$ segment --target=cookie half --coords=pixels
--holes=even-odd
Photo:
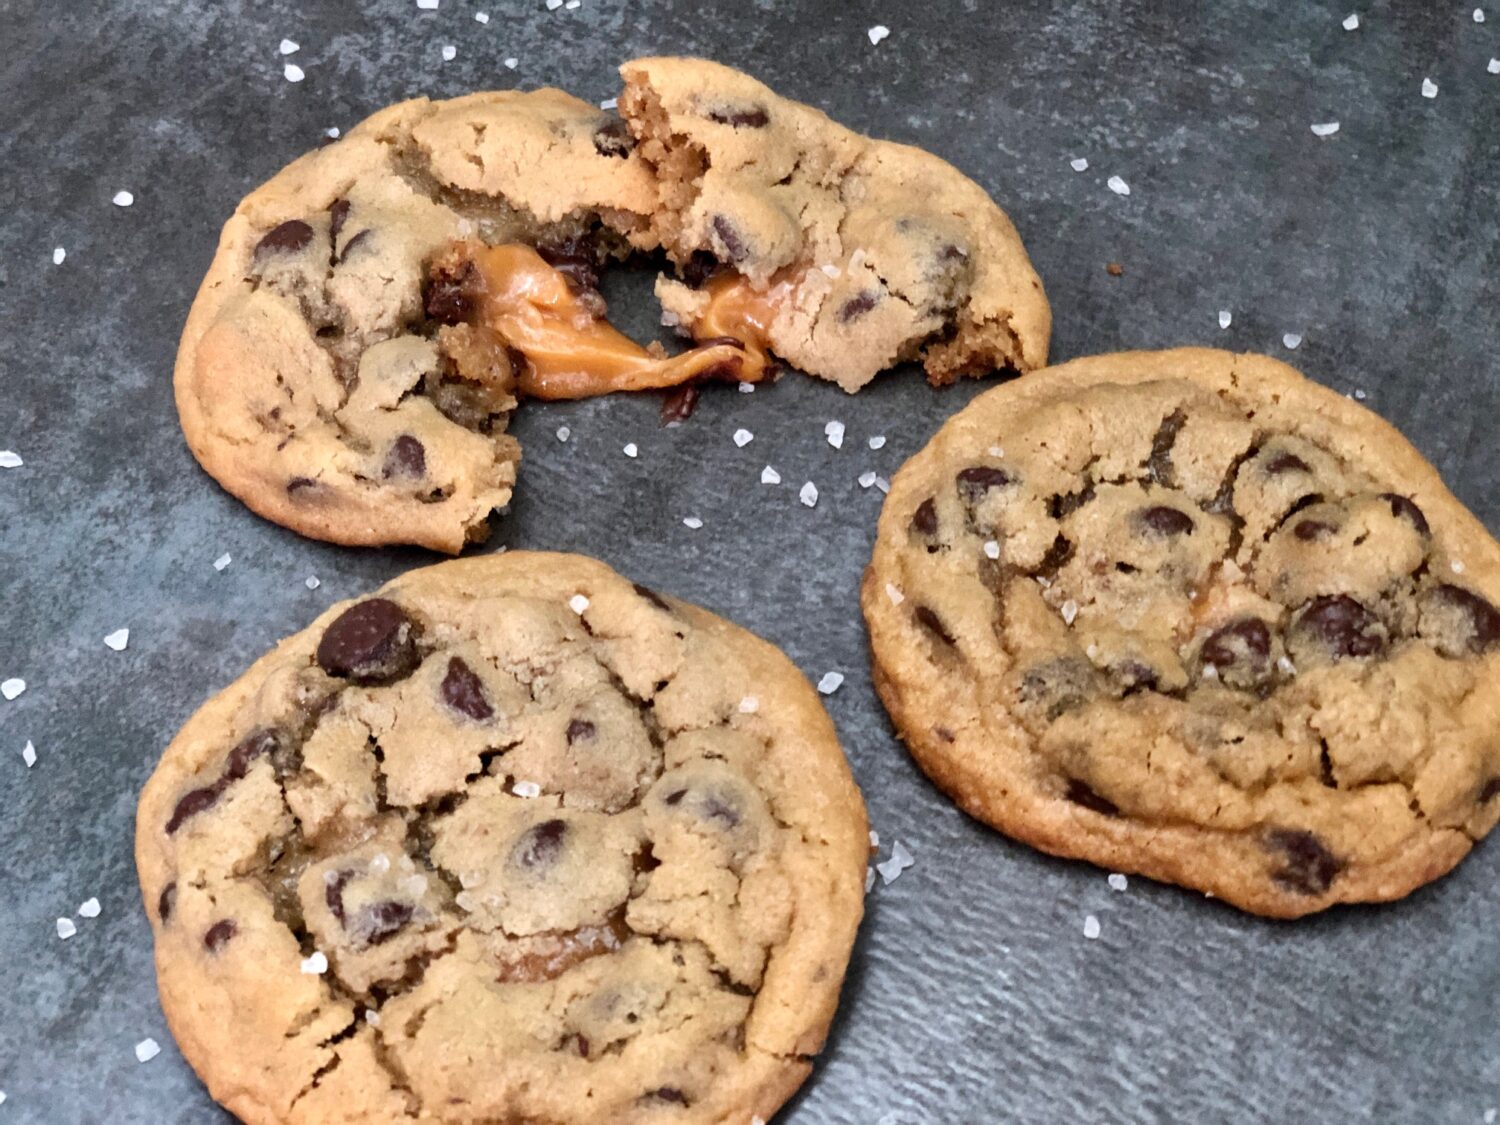
[[[898,730],[922,768],[970,814],[1042,850],[1199,889],[1256,913],[1293,918],[1337,903],[1396,899],[1450,871],[1500,819],[1500,549],[1402,435],[1367,410],[1269,358],[1187,349],[1083,358],[986,393],[950,420],[893,480],[862,591],[878,690]]]
[[[777,649],[709,613],[651,592],[580,556],[514,553],[453,562],[407,574],[369,597],[338,605],[267,655],[198,712],[171,743],[140,798],[136,835],[137,868],[153,930],[162,1005],[180,1047],[218,1101],[250,1123],[427,1121],[714,1122],[768,1118],[807,1076],[829,1026],[861,913],[868,846],[865,808],[815,691]]]

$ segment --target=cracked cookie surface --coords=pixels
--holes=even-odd
[[[806,1077],[830,1023],[861,911],[868,844],[864,807],[817,694],[778,650],[702,610],[655,594],[579,556],[516,553],[451,562],[405,575],[369,597],[336,606],[267,655],[196,714],[173,741],[140,798],[136,861],[153,930],[162,1005],[181,1048],[217,1100],[248,1122],[741,1122],[770,1116]]]
[[[893,479],[862,593],[878,690],[902,737],[923,769],[969,813],[1040,849],[1203,890],[1252,912],[1291,918],[1341,902],[1394,900],[1451,870],[1500,818],[1500,548],[1402,436],[1370,412],[1268,358],[1185,348],[1080,359],[985,394],[956,416]]]

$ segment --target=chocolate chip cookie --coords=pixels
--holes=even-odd
[[[952,419],[894,478],[862,592],[878,689],[901,735],[924,770],[970,814],[1042,850],[1202,890],[1255,913],[1292,918],[1338,903],[1396,899],[1451,870],[1500,818],[1500,548],[1403,437],[1367,410],[1265,357],[1181,349],[1084,358],[986,393]]]
[[[183,333],[175,374],[177,405],[188,443],[207,472],[261,515],[304,534],[344,544],[413,543],[452,553],[487,535],[490,512],[509,503],[521,450],[506,428],[519,401],[766,378],[774,352],[853,391],[890,363],[922,355],[935,382],[1004,365],[1023,371],[1045,363],[1050,317],[1040,285],[1008,220],[982,190],[939,159],[913,149],[868,140],[728,69],[696,60],[662,59],[629,64],[621,119],[559,91],[483,93],[446,102],[410,101],[377,113],[334,144],[299,159],[243,201],[228,224]],[[659,281],[668,316],[691,341],[678,356],[638,344],[610,326],[598,276],[608,262],[664,249],[675,277]]]
[[[862,801],[816,693],[779,651],[723,620],[623,579],[599,563],[575,556],[516,553],[447,563],[405,575],[370,597],[337,606],[274,650],[193,716],[169,747],[140,799],[136,838],[138,872],[152,926],[162,1004],[180,1046],[215,1098],[247,1122],[526,1121],[571,1122],[740,1122],[769,1117],[806,1077],[828,1029],[861,912],[868,832]]]

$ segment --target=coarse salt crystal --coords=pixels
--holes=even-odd
[[[1070,599],[1063,602],[1060,608],[1060,613],[1066,624],[1071,625],[1076,618],[1079,608],[1075,600]]]
[[[1070,165],[1075,172],[1083,172],[1087,170],[1089,166],[1088,159],[1079,157],[1071,160]]]
[[[440,0],[416,0],[416,6],[421,10],[437,10],[439,7]]]
[[[577,10],[581,5],[581,0],[566,0],[564,7],[569,10]]]
[[[474,20],[482,24],[486,24],[490,21],[489,13],[482,11],[474,13]]]
[[[740,702],[738,706],[739,713],[750,714],[758,712],[758,698],[754,696],[745,696]]]
[[[1004,458],[1004,452],[1003,448],[997,445],[988,446],[988,454],[997,458]]]
[[[1130,188],[1128,184],[1124,179],[1117,175],[1113,175],[1107,180],[1107,185],[1110,190],[1115,193],[1127,197],[1130,193]]]
[[[888,494],[890,487],[889,481],[882,477],[877,476],[875,485],[883,494]]]
[[[569,598],[568,604],[571,609],[577,614],[581,615],[589,608],[590,604],[589,598],[582,594],[576,594]]]
[[[1473,21],[1476,23],[1483,23],[1485,20],[1485,14],[1482,8],[1476,8],[1473,12]]]
[[[514,70],[518,65],[518,59],[515,57],[508,57],[503,60],[503,64],[506,68]]]
[[[868,447],[872,450],[880,450],[886,443],[887,438],[883,435],[873,435],[868,440]]]
[[[441,56],[444,61],[451,61],[456,58],[457,49],[455,45],[450,44],[446,44],[441,47]]]
[[[567,442],[571,434],[570,428],[566,426],[560,426],[556,432],[556,437],[559,442]]]
[[[760,479],[762,484],[775,485],[781,483],[781,477],[777,470],[768,465],[763,468]]]
[[[844,675],[835,671],[831,671],[824,674],[817,683],[817,690],[824,695],[829,695],[837,691],[844,681]]]
[[[1438,93],[1438,86],[1429,77],[1423,77],[1421,88],[1421,93],[1424,98],[1432,99],[1437,97]]]
[[[601,101],[599,104],[602,110],[613,110],[617,108],[618,102],[618,98],[610,98]]]
[[[1287,656],[1282,656],[1278,658],[1277,665],[1278,669],[1284,674],[1290,676],[1296,675],[1296,668],[1293,662]]]
[[[865,878],[864,892],[867,896],[874,885],[875,877],[875,872],[873,868],[867,866]]]
[[[0,452],[0,468],[10,469],[20,467],[24,464],[22,457],[14,451],[5,450]]]
[[[24,763],[28,769],[33,767],[37,760],[37,754],[32,742],[28,740],[22,750],[21,754]]]
[[[1483,1119],[1484,1125],[1494,1125],[1498,1115],[1500,1115],[1500,1109],[1492,1107],[1486,1110]]]
[[[325,135],[331,139],[338,139],[342,131],[336,125],[325,130]]]
[[[841,449],[845,432],[845,425],[841,421],[831,420],[825,424],[824,433],[829,445],[836,449]]]
[[[1362,389],[1356,389],[1354,392],[1354,398],[1359,401],[1365,401],[1367,398],[1367,392]]]
[[[875,25],[868,29],[867,33],[869,40],[872,45],[877,45],[883,40],[889,36],[890,32],[889,28],[883,25]]]
[[[378,1010],[366,1008],[364,1012],[364,1020],[372,1027],[380,1027],[380,1016]]]
[[[1228,329],[1232,323],[1232,314],[1229,309],[1219,310],[1218,317],[1218,322],[1221,329]]]
[[[57,936],[63,940],[68,940],[77,934],[77,928],[74,922],[68,918],[63,917],[57,919],[55,924]]]
[[[215,559],[212,565],[216,571],[222,571],[230,565],[232,561],[232,557],[227,551]]]
[[[533,799],[541,795],[541,786],[536,781],[516,781],[512,787],[513,794],[522,798]]]
[[[737,447],[742,448],[753,440],[754,436],[752,432],[744,428],[738,428],[733,435],[733,440]]]
[[[129,628],[121,628],[107,635],[103,639],[105,645],[116,652],[127,649],[129,638]]]
[[[1310,126],[1312,132],[1315,136],[1322,137],[1327,137],[1336,134],[1340,128],[1340,123],[1336,121],[1324,123],[1315,123]]]
[[[898,839],[893,845],[891,857],[883,863],[875,865],[880,874],[884,885],[888,885],[896,880],[904,870],[914,865],[914,860],[911,854]]]
[[[703,519],[694,516],[685,517],[682,521],[685,526],[692,530],[697,530],[703,528]]]
[[[1350,13],[1342,22],[1342,27],[1347,31],[1352,31],[1357,29],[1360,25],[1360,21],[1359,16],[1355,13]]]
[[[1219,681],[1219,675],[1217,667],[1211,663],[1204,663],[1201,674],[1202,678],[1212,681]]]
[[[886,594],[893,605],[900,605],[905,599],[904,595],[894,584],[887,582],[885,588]]]
[[[312,955],[300,962],[300,970],[303,974],[312,975],[320,975],[326,972],[329,966],[326,955],[320,951],[315,951]]]
[[[1108,876],[1107,882],[1112,891],[1121,892],[1126,890],[1128,886],[1128,881],[1126,875],[1119,873],[1113,873]]]
[[[830,279],[838,279],[841,275],[841,271],[838,266],[830,263],[820,265],[819,269],[824,275]]]
[[[390,860],[388,855],[381,851],[371,858],[369,865],[369,869],[377,874],[387,872],[390,867]],[[335,872],[333,877],[338,878]]]
[[[26,690],[26,682],[20,678],[11,678],[0,683],[0,694],[7,700],[14,700]]]
[[[857,479],[860,486],[866,489],[873,487],[877,478],[877,474],[872,470],[868,470],[860,475]]]
[[[753,383],[741,381],[738,385],[739,392],[743,394],[752,394],[755,390],[755,386]]]
[[[816,505],[818,498],[818,490],[813,482],[809,481],[804,483],[799,492],[799,499],[802,504],[810,508]]]
[[[128,207],[132,205],[134,201],[133,195],[130,191],[120,190],[112,197],[112,201],[116,206],[123,207]]]
[[[305,585],[307,589],[312,590],[318,589],[322,582],[315,576],[308,576],[305,580]]]
[[[1292,333],[1286,333],[1283,337],[1283,345],[1290,350],[1296,350],[1300,345],[1303,338],[1300,334]]]
[[[878,832],[873,829],[869,831],[869,840],[872,848],[879,848],[880,838]]]
[[[286,80],[291,83],[300,83],[305,77],[305,73],[303,69],[295,64],[289,63],[284,66],[284,76]]]
[[[1450,564],[1453,573],[1458,574],[1464,573],[1465,567],[1461,561],[1457,560],[1453,560]]]
[[[159,1055],[161,1048],[155,1039],[148,1037],[137,1043],[134,1048],[134,1053],[139,1063],[147,1063]]]
[[[90,919],[97,918],[101,912],[101,906],[97,897],[91,897],[79,905],[77,912],[79,916]]]
[[[59,246],[54,249],[52,259],[55,265],[62,265],[66,258],[66,248]]]
[[[984,553],[990,560],[997,560],[1000,556],[1000,546],[998,542],[994,540],[990,540],[985,542],[983,547]]]
[[[1086,939],[1093,940],[1098,938],[1100,934],[1100,924],[1098,920],[1094,915],[1090,914],[1085,917],[1083,928],[1083,933]]]
[[[1487,73],[1494,74],[1500,75],[1500,58],[1491,57],[1487,65]]]
[[[626,457],[633,458],[638,457],[638,446],[634,442],[625,444],[622,451]]]
[[[562,7],[563,3],[563,0],[546,0],[546,8],[550,11],[554,11]]]
[[[296,42],[287,38],[283,38],[279,45],[279,50],[282,55],[290,55],[295,53],[300,49],[300,45]]]

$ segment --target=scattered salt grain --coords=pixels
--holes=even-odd
[[[389,856],[382,851],[371,858],[369,865],[370,870],[376,873],[384,873],[390,869],[390,861]],[[338,875],[335,873],[335,879]]]
[[[28,769],[34,767],[37,760],[37,754],[32,742],[28,740],[22,750],[21,754],[24,763]]]
[[[1500,1109],[1492,1108],[1487,1109],[1483,1117],[1484,1125],[1494,1125],[1498,1115],[1500,1115]]]
[[[128,207],[132,205],[134,201],[133,195],[130,191],[121,190],[112,197],[112,201],[116,206],[123,207]]]
[[[339,128],[335,126],[325,130],[325,135],[331,139],[338,139],[341,133]]]
[[[1368,396],[1366,391],[1362,389],[1356,389],[1353,394],[1354,398],[1359,401],[1365,401]]]
[[[1214,682],[1219,681],[1219,673],[1217,667],[1211,663],[1205,663],[1202,668],[1201,675],[1203,679]]]
[[[1482,8],[1476,8],[1473,12],[1473,21],[1476,23],[1481,23],[1485,22],[1485,14]]]
[[[314,590],[318,589],[322,582],[315,576],[310,576],[306,578],[305,583],[306,588],[310,590]]]
[[[556,432],[556,437],[559,442],[567,442],[571,434],[570,428],[566,426],[560,426]]]
[[[129,639],[129,628],[122,628],[106,635],[103,639],[105,645],[114,651],[123,651],[127,648]]]
[[[160,1046],[154,1038],[148,1037],[137,1043],[134,1048],[134,1053],[139,1063],[147,1063],[159,1055],[161,1050]]]
[[[638,457],[638,446],[634,442],[625,444],[622,451],[626,457],[633,458]]]
[[[63,940],[68,940],[77,934],[77,928],[74,922],[68,918],[63,917],[57,919],[55,924],[57,936]]]
[[[880,874],[884,885],[888,885],[896,880],[904,870],[914,865],[914,859],[910,853],[898,839],[893,845],[891,857],[886,861],[875,866]]]
[[[0,1105],[3,1105],[6,1099],[6,1095],[4,1091],[0,1091]]]
[[[703,527],[703,523],[702,519],[694,516],[685,517],[682,521],[685,526],[692,530],[698,530]]]
[[[888,582],[885,588],[886,594],[893,605],[900,605],[905,599],[904,594],[893,584]]]
[[[762,484],[775,485],[781,483],[781,475],[772,467],[768,465],[763,468],[760,479]]]
[[[992,560],[997,560],[1000,556],[1000,546],[998,542],[994,540],[985,541],[983,548],[985,556]]]
[[[1350,13],[1342,22],[1342,27],[1347,31],[1352,31],[1358,29],[1360,22],[1359,16],[1355,13]]]
[[[841,449],[845,432],[845,425],[841,421],[831,420],[825,424],[824,432],[829,445],[836,449]]]
[[[575,594],[569,600],[568,605],[575,613],[581,615],[589,608],[590,604],[589,598],[581,594]]]
[[[518,59],[514,57],[508,57],[503,60],[503,64],[506,68],[514,70],[518,65]]]
[[[421,10],[437,10],[439,7],[440,0],[416,0],[417,7]]]
[[[868,470],[860,475],[857,479],[860,486],[866,489],[873,487],[877,478],[877,474],[872,470]]]
[[[226,551],[213,561],[213,568],[217,571],[221,572],[231,564],[232,560],[232,556]]]
[[[753,383],[745,382],[740,382],[738,385],[739,392],[743,394],[750,394],[755,392],[755,386]]]
[[[599,105],[602,110],[613,110],[617,108],[618,102],[618,98],[610,98],[601,101]]]
[[[1107,882],[1112,891],[1123,892],[1128,888],[1128,882],[1127,877],[1123,874],[1117,873],[1113,873],[1108,876]]]
[[[12,451],[6,450],[0,452],[0,468],[10,469],[20,467],[24,464],[23,460],[20,455]]]
[[[736,430],[733,436],[733,440],[737,447],[742,448],[753,440],[754,434],[747,429],[741,428]]]
[[[52,257],[54,265],[62,265],[66,258],[66,248],[59,246],[54,249]]]
[[[1450,564],[1453,573],[1458,574],[1464,573],[1465,567],[1461,561],[1457,560],[1453,560]]]
[[[803,505],[811,508],[816,505],[818,498],[818,490],[813,482],[809,481],[804,483],[799,492],[799,499]]]
[[[1318,137],[1327,137],[1336,134],[1340,128],[1340,123],[1336,121],[1324,123],[1315,123],[1310,126],[1312,133]]]
[[[1500,75],[1500,58],[1496,58],[1492,57],[1487,64],[1487,73],[1494,75]]]
[[[581,0],[566,0],[564,7],[568,10],[577,10],[581,5]]]
[[[91,919],[96,918],[101,914],[101,906],[97,897],[91,897],[83,902],[78,908],[77,912],[80,917]]]
[[[868,447],[872,450],[880,450],[886,443],[887,438],[883,435],[875,435],[868,438]]]
[[[475,21],[482,24],[488,24],[490,18],[488,12],[480,11],[473,14]]]
[[[516,781],[511,788],[514,795],[522,798],[533,799],[540,796],[542,790],[538,782],[531,781]]]
[[[837,691],[843,683],[845,678],[842,673],[831,671],[824,674],[817,683],[817,690],[824,695],[830,695]]]
[[[1083,928],[1083,933],[1086,939],[1093,940],[1098,938],[1100,934],[1100,925],[1098,920],[1095,916],[1090,914],[1085,917]]]
[[[1295,676],[1297,671],[1293,662],[1287,656],[1282,656],[1278,658],[1277,665],[1278,669],[1284,674],[1290,676]]]
[[[1230,310],[1224,309],[1219,311],[1218,316],[1218,322],[1221,329],[1228,329],[1232,323],[1232,314]]]
[[[1438,85],[1425,76],[1422,81],[1421,92],[1424,98],[1432,99],[1437,97],[1438,93]]]
[[[1003,448],[997,445],[993,445],[988,448],[987,452],[992,456],[999,458],[1004,458],[1004,452]]]
[[[1075,600],[1070,599],[1063,602],[1060,608],[1060,613],[1066,624],[1071,625],[1076,618],[1079,608]]]
[[[1117,175],[1113,175],[1107,180],[1107,185],[1110,190],[1115,193],[1127,197],[1130,193],[1130,188],[1128,184],[1124,179]]]
[[[889,481],[882,477],[877,476],[875,485],[883,494],[888,494],[890,487]]]
[[[754,696],[745,696],[740,702],[738,706],[739,712],[745,714],[752,714],[758,712],[758,698]]]
[[[1079,157],[1071,160],[1070,165],[1073,170],[1080,173],[1086,171],[1089,166],[1088,159]]]
[[[867,896],[873,887],[875,879],[875,872],[873,868],[867,866],[864,889],[864,892]]]
[[[364,1020],[372,1027],[380,1027],[380,1017],[379,1012],[374,1009],[366,1009],[364,1013]]]
[[[444,61],[451,61],[455,59],[457,51],[455,45],[450,44],[446,44],[441,47],[441,56]]]
[[[320,951],[315,951],[311,956],[301,961],[300,970],[303,974],[314,975],[321,975],[327,971],[329,965],[326,955]]]
[[[0,694],[7,700],[14,700],[26,690],[26,682],[20,678],[11,678],[0,683]]]
[[[295,53],[300,49],[300,45],[296,42],[283,37],[279,45],[279,52],[283,55],[290,55]]]
[[[878,848],[879,846],[880,840],[878,832],[874,830],[869,830],[869,837],[871,848]]]
[[[889,28],[883,25],[875,25],[868,29],[867,34],[870,42],[872,46],[877,45],[883,40],[889,36],[890,32]]]
[[[305,77],[305,73],[303,69],[295,64],[289,63],[284,66],[284,76],[286,80],[291,83],[300,83]]]
[[[1285,347],[1291,350],[1297,349],[1300,345],[1303,338],[1300,334],[1292,333],[1285,333],[1282,341]]]
[[[827,277],[832,280],[838,279],[841,275],[841,271],[838,266],[828,263],[819,267],[821,272]]]
[[[562,7],[563,3],[563,0],[546,0],[546,5],[547,10],[554,11]]]

